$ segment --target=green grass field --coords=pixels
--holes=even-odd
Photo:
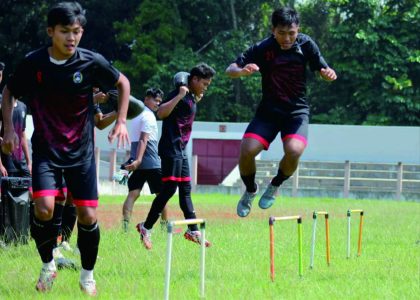
[[[236,204],[239,196],[214,195],[192,195],[198,217],[207,219],[206,236],[214,244],[206,251],[206,299],[418,299],[420,292],[420,203],[371,200],[356,200],[309,198],[301,199],[286,198],[278,200],[272,208],[262,211],[255,202],[251,215],[244,219],[236,217]],[[101,241],[98,261],[95,270],[99,299],[163,299],[166,247],[166,233],[157,222],[152,236],[153,251],[145,251],[134,228],[135,223],[144,219],[150,206],[151,197],[143,197],[136,205],[130,232],[125,234],[120,231],[120,215],[123,197],[102,197],[99,209],[99,220],[101,227]],[[78,288],[79,271],[60,270],[52,291],[46,295],[39,295],[34,288],[41,265],[34,243],[30,241],[29,245],[0,249],[0,299],[85,299]],[[174,236],[170,295],[171,299],[199,299],[199,268],[200,250],[199,246],[185,240],[180,233]],[[303,214],[303,253],[304,273],[302,278],[298,276],[297,228],[295,221],[275,223],[276,248],[276,281],[271,283],[269,269],[269,232],[268,217],[281,215]],[[309,270],[313,210],[327,210],[330,216],[331,266],[326,266],[325,243],[325,230],[322,217],[318,223],[314,270]],[[352,217],[352,257],[346,260],[346,240],[347,228],[346,211],[350,208],[355,209],[360,208],[365,210],[362,255],[357,257],[358,214]],[[172,219],[182,219],[177,199],[173,198],[169,206]],[[75,255],[62,252],[69,257],[79,259]],[[76,238],[74,234],[71,245],[75,244]]]

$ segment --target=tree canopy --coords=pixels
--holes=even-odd
[[[308,96],[311,106],[311,123],[342,124],[392,125],[420,126],[419,75],[420,71],[419,22],[418,18],[420,3],[414,0],[309,0],[294,1],[226,0],[215,1],[195,0],[107,0],[80,1],[87,11],[88,23],[80,46],[99,52],[109,59],[130,79],[133,94],[140,98],[149,86],[160,86],[167,94],[172,88],[172,76],[179,71],[187,71],[197,63],[203,61],[214,67],[217,73],[204,99],[199,106],[197,120],[243,122],[250,121],[261,98],[260,76],[256,75],[250,77],[232,80],[225,75],[224,70],[242,51],[271,33],[271,11],[282,5],[294,6],[301,15],[301,32],[307,33],[316,41],[328,63],[338,73],[338,80],[329,84],[308,71]],[[45,32],[47,10],[54,1],[9,0],[1,0],[0,8],[0,60],[6,63],[6,77],[26,53],[48,42]]]

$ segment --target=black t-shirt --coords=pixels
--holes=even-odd
[[[24,155],[22,147],[22,134],[26,128],[26,123],[27,107],[22,101],[17,101],[13,111],[12,121],[14,126],[15,131],[18,137],[19,141],[18,147],[12,152],[12,159],[16,161],[21,161],[24,159]],[[2,138],[4,134],[4,128],[2,125],[0,135]],[[3,122],[3,117],[0,112],[0,121]]]
[[[93,136],[94,126],[93,86],[107,90],[117,82],[120,74],[102,55],[82,48],[77,48],[76,53],[63,64],[51,63],[47,47],[45,47],[28,54],[19,65],[16,71],[10,79],[7,85],[13,96],[18,98],[24,95],[33,117],[34,129],[32,139],[33,159],[48,159],[54,166],[61,167],[76,166],[94,158],[94,141]]]
[[[259,106],[257,113],[262,115],[273,112],[283,114],[302,112],[309,112],[309,107],[306,100],[306,66],[308,63],[312,71],[327,67],[327,65],[314,41],[307,35],[299,33],[295,42],[292,48],[287,50],[282,50],[273,35],[252,46],[239,56],[236,61],[239,67],[243,67],[247,64],[254,63],[259,66],[262,77],[262,100]]]
[[[185,149],[191,135],[192,127],[196,112],[196,105],[193,94],[188,93],[183,99],[179,101],[169,116],[162,120],[162,133],[158,147],[159,156],[163,157],[180,158],[186,157]],[[163,103],[167,102],[175,97],[178,93],[178,89],[170,92]]]

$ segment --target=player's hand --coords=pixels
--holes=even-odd
[[[130,141],[127,128],[125,123],[119,122],[117,121],[112,129],[109,134],[108,137],[109,142],[111,143],[113,142],[116,137],[117,139],[117,147],[120,148],[124,148],[130,144]]]
[[[182,98],[186,97],[185,96],[189,91],[188,87],[186,86],[181,86],[179,87],[179,91],[178,95]]]
[[[102,104],[103,103],[107,102],[109,98],[109,95],[104,93],[100,91],[98,93],[94,94],[94,103]]]
[[[256,72],[259,71],[259,67],[255,64],[251,63],[244,66],[241,71],[241,75],[243,76],[247,76],[251,75]]]
[[[19,140],[17,135],[13,129],[10,130],[5,130],[2,142],[1,143],[1,150],[4,154],[9,155],[17,148],[19,144]]]
[[[327,81],[333,81],[337,79],[337,76],[334,70],[330,68],[323,68],[320,70],[320,74],[323,79]]]
[[[140,165],[141,163],[142,162],[138,160],[134,160],[132,163],[125,166],[125,169],[129,171],[135,171]]]
[[[7,177],[8,175],[8,173],[6,169],[2,164],[0,167],[0,173],[2,177]]]

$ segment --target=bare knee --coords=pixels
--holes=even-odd
[[[251,160],[255,158],[263,149],[263,145],[259,142],[256,140],[247,138],[242,141],[241,145],[240,154],[240,160]]]
[[[81,224],[86,225],[90,225],[94,224],[97,220],[96,213],[96,207],[77,207],[77,212],[78,222]]]
[[[36,218],[41,221],[48,221],[52,219],[53,217],[53,209],[52,209],[48,207],[39,207],[35,206],[35,208],[34,213]]]
[[[300,157],[303,153],[305,149],[306,145],[302,142],[299,140],[293,139],[289,139],[284,145],[284,151],[286,156],[292,159],[299,159]]]

